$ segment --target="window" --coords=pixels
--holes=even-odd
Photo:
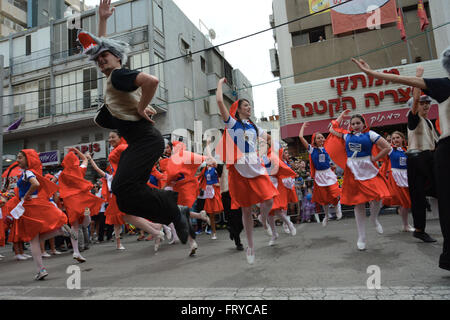
[[[131,28],[131,3],[125,3],[115,7],[115,20],[116,26],[115,32],[118,33],[126,31],[129,31]]]
[[[47,117],[50,116],[50,79],[46,79],[44,80],[40,80],[39,83],[38,103],[39,109],[39,118]]]
[[[97,27],[95,14],[90,16],[82,18],[81,24],[83,28],[84,31],[87,31],[93,34],[97,34]]]
[[[154,27],[161,32],[164,32],[163,19],[163,12],[162,8],[159,4],[154,1],[153,2],[153,19]]]
[[[104,133],[96,133],[95,136],[95,140],[93,141],[102,141],[104,139],[103,134]]]
[[[41,143],[38,143],[38,152],[45,152],[46,150],[46,146],[45,142]]]
[[[58,142],[57,140],[54,140],[50,141],[50,150],[58,150]]]
[[[58,59],[66,58],[68,55],[68,36],[67,27],[66,23],[61,23],[54,26],[54,46],[55,58]]]
[[[25,114],[25,105],[23,104],[21,105],[14,105],[13,110],[12,120],[11,122],[20,118],[21,116],[22,118]]]
[[[27,56],[31,55],[31,35],[27,35],[26,38],[26,54]]]
[[[181,44],[181,48],[186,54],[189,49],[190,49],[190,45],[182,38],[180,38]]]
[[[155,53],[154,56],[154,63],[158,63],[155,66],[155,75],[159,80],[159,86],[162,86],[160,87],[165,88],[165,84],[164,69],[163,70],[164,64],[161,63],[163,60],[164,59]]]
[[[204,110],[205,114],[209,114],[210,112],[210,108],[209,101],[207,100],[203,100],[204,104]]]
[[[83,70],[83,109],[87,109],[92,107],[96,107],[98,105],[97,98],[97,70],[94,66],[94,68],[86,69]]]
[[[77,38],[78,30],[76,29],[70,29],[72,30],[68,30],[68,55],[70,56],[78,54],[81,52],[80,48],[78,44]]]
[[[201,67],[202,72],[205,73],[206,73],[206,60],[202,57],[200,57]]]
[[[309,31],[309,37],[310,43],[320,42],[321,41],[325,40],[325,29],[323,26]]]
[[[139,71],[150,74],[150,59],[149,52],[144,52],[133,55],[129,60],[130,60],[130,69]]]
[[[81,140],[80,143],[88,143],[90,142],[88,133],[87,135],[85,135],[81,136]]]
[[[309,35],[305,33],[293,33],[292,36],[292,43],[294,47],[304,45],[309,43]]]
[[[224,76],[227,80],[227,83],[231,85],[233,85],[233,77],[232,70],[233,70],[231,65],[225,60],[224,61]]]

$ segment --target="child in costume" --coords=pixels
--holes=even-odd
[[[336,174],[331,170],[330,161],[330,157],[324,147],[325,137],[320,133],[314,133],[312,136],[312,141],[310,145],[304,138],[304,130],[309,125],[306,121],[302,127],[299,134],[300,140],[309,153],[311,169],[311,175],[314,181],[313,196],[312,201],[322,206],[325,214],[325,215],[321,225],[326,226],[328,222],[329,205],[337,206],[337,216],[339,220],[342,216],[342,214],[338,205],[341,193]]]
[[[379,135],[369,129],[363,116],[358,114],[353,115],[350,120],[350,131],[340,129],[341,121],[351,110],[344,110],[337,120],[333,120],[330,129],[330,134],[325,144],[325,147],[333,161],[335,163],[344,169],[344,178],[341,199],[341,203],[345,205],[355,205],[355,217],[358,233],[358,237],[357,246],[359,250],[366,250],[366,232],[365,222],[366,218],[365,203],[370,202],[371,220],[379,234],[383,234],[383,229],[378,220],[378,216],[381,206],[381,200],[390,195],[384,178],[380,175],[379,170],[376,165],[376,161],[386,156],[391,149],[387,141]],[[380,149],[377,155],[373,155],[372,150],[375,145]]]
[[[216,100],[222,117],[227,129],[223,136],[223,140],[228,149],[223,158],[225,159],[227,153],[235,153],[232,156],[232,164],[227,163],[229,171],[229,190],[231,198],[238,206],[242,208],[244,229],[246,233],[248,243],[248,247],[246,252],[247,262],[253,265],[255,257],[253,238],[253,218],[251,210],[252,206],[259,203],[260,206],[263,224],[267,230],[266,222],[267,217],[272,207],[273,198],[279,193],[273,185],[257,153],[258,141],[258,136],[267,140],[267,136],[266,132],[256,126],[250,119],[251,113],[251,107],[249,101],[244,99],[234,102],[229,112],[224,103],[222,86],[227,79],[223,78],[218,81],[216,96]],[[216,150],[221,151],[219,146]],[[231,143],[225,142],[231,140]]]

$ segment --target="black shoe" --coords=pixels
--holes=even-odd
[[[188,236],[190,235],[192,227],[191,227],[188,218],[187,220],[187,215],[189,215],[189,208],[185,206],[178,206],[180,211],[180,214],[175,221],[173,221],[176,232],[182,244],[186,244],[188,240]],[[194,234],[195,236],[195,231]]]
[[[450,260],[449,258],[445,259],[441,253],[439,261],[439,267],[443,269],[448,270],[450,271]]]
[[[437,240],[436,240],[431,237],[426,233],[424,232],[420,232],[414,231],[413,233],[413,237],[417,238],[423,241],[424,242],[428,243],[437,242]]]
[[[236,249],[239,251],[243,251],[244,249],[243,245],[242,244],[238,244],[237,246],[236,244]]]

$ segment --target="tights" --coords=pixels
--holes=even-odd
[[[251,207],[243,207],[242,210],[242,217],[244,228],[246,235],[249,249],[252,251],[254,250],[253,233],[253,218],[251,210]],[[270,211],[272,207],[273,202],[273,198],[265,201],[260,204],[260,209],[263,221],[267,221],[266,220]]]
[[[42,254],[40,244],[41,241],[44,241],[55,237],[59,235],[63,235],[63,232],[60,228],[56,230],[43,234],[39,234],[33,238],[30,242],[33,259],[36,265],[38,273],[41,269],[43,269],[44,268],[42,260]]]
[[[365,203],[361,204],[357,204],[354,209],[358,233],[358,242],[366,242],[366,218]],[[374,225],[379,225],[378,216],[381,206],[381,201],[370,201],[370,219]]]

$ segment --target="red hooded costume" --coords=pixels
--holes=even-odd
[[[67,216],[50,202],[49,199],[57,190],[57,185],[42,176],[42,165],[38,155],[35,150],[29,149],[25,149],[21,151],[26,155],[28,167],[27,170],[31,171],[35,176],[40,185],[38,189],[38,193],[29,200],[25,200],[22,205],[24,210],[22,215],[16,220],[14,220],[9,237],[9,242],[20,242],[18,241],[28,242],[40,234],[46,233],[60,228],[67,223]],[[16,196],[7,203],[10,212],[20,203],[18,188],[16,188]]]
[[[172,157],[160,160],[160,168],[167,180],[167,185],[173,185],[173,191],[178,192],[178,205],[183,205],[188,207],[192,207],[196,200],[199,194],[199,181],[195,175],[199,166],[206,160],[206,157],[198,154],[187,151],[184,143],[176,141],[173,144]]]
[[[110,182],[112,184],[112,179],[108,182],[106,178],[103,178],[102,195],[108,204],[108,206],[105,211],[105,223],[109,225],[121,225],[125,224],[123,217],[126,213],[121,212],[118,207],[116,197],[109,189]],[[122,152],[126,150],[128,145],[122,137],[119,143],[110,153],[108,157],[109,162],[112,170],[112,178],[117,171],[118,166],[119,162]]]
[[[59,177],[60,195],[63,201],[69,219],[69,223],[72,224],[77,220],[81,223],[83,222],[85,209],[89,207],[92,216],[97,215],[103,202],[103,199],[97,197],[91,193],[93,187],[92,183],[84,179],[87,168],[80,167],[78,158],[71,150],[65,157],[62,163],[63,168],[64,168]]]
[[[269,214],[274,215],[276,210],[287,210],[288,205],[289,201],[289,194],[293,186],[287,185],[290,179],[288,178],[295,178],[296,174],[285,162],[281,160],[281,156],[283,151],[280,147],[279,151],[278,156],[274,153],[273,153],[271,147],[268,151],[267,157],[269,158],[271,164],[270,168],[271,172],[267,172],[272,178],[276,180],[276,187],[279,194],[274,197],[272,208]]]

